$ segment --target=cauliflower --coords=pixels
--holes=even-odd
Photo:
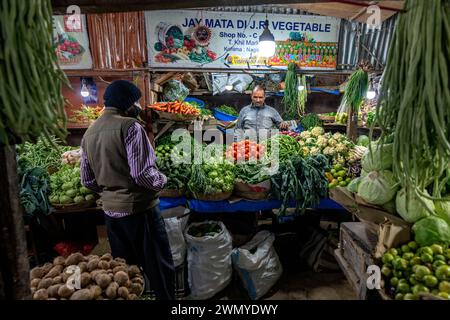
[[[343,153],[347,151],[347,146],[346,148],[345,144],[339,143],[338,144],[337,143],[335,147],[336,151],[336,152],[341,153]]]
[[[335,139],[329,139],[328,141],[328,145],[332,147],[336,146],[337,142]]]
[[[313,127],[315,128],[311,129],[311,134],[316,137],[318,137],[324,134],[324,129],[321,127]]]
[[[343,136],[341,133],[337,132],[333,134],[333,138],[336,140],[340,140]]]
[[[308,147],[304,147],[303,146],[302,151],[303,156],[308,156],[310,152],[309,148]]]
[[[324,136],[320,136],[317,140],[317,145],[322,148],[326,147],[328,145],[328,141],[327,140]]]
[[[320,149],[317,147],[312,147],[310,151],[310,155],[316,155],[320,153]]]
[[[299,140],[298,142],[300,146],[304,146],[305,145],[305,141],[303,140]]]
[[[307,131],[304,131],[300,133],[300,137],[303,139],[307,139],[311,137],[311,132]]]
[[[306,140],[306,144],[312,145],[310,144],[316,144],[316,139],[314,138],[309,138]]]

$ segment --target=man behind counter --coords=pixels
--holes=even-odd
[[[235,127],[235,140],[239,141],[245,138],[250,137],[248,138],[257,137],[259,141],[270,136],[269,131],[274,127],[281,129],[288,129],[288,123],[284,122],[277,110],[265,104],[265,89],[261,86],[257,85],[253,90],[251,96],[252,103],[250,105],[246,106],[240,111],[237,123]]]

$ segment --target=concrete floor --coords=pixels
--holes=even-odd
[[[342,273],[316,273],[309,271],[306,272],[290,273],[284,273],[276,286],[266,295],[265,300],[355,300],[356,296],[351,287]]]

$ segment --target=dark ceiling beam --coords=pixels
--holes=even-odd
[[[93,13],[116,12],[152,10],[180,9],[213,7],[222,6],[241,6],[285,4],[321,3],[328,2],[332,2],[332,0],[283,0],[279,1],[271,0],[193,0],[189,1],[181,0],[171,0],[167,1],[155,0],[51,0],[54,14],[67,14],[67,8],[71,5],[77,5],[81,8],[81,13]],[[359,0],[352,0],[355,2],[363,2]],[[379,0],[381,2],[387,0]]]

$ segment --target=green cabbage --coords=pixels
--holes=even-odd
[[[367,172],[386,170],[390,170],[392,166],[393,160],[393,144],[378,145],[377,143],[373,142],[371,145],[371,149],[369,148],[364,154],[361,161],[362,168]]]
[[[366,176],[362,179],[358,187],[358,195],[367,202],[371,204],[378,205],[382,205],[388,202],[393,199],[396,194],[398,187],[397,181],[396,181],[392,172],[387,170],[381,171],[375,171],[371,172]]]
[[[444,220],[450,225],[450,201],[436,201],[434,202],[435,206],[435,212],[438,217]]]
[[[435,207],[432,201],[423,197],[418,197],[414,192],[410,191],[408,200],[407,198],[407,193],[405,187],[398,192],[396,199],[396,209],[399,214],[404,220],[408,222],[413,223],[421,219],[429,216],[430,214],[429,210],[434,211]],[[428,194],[425,190],[425,194],[429,195]]]
[[[428,246],[437,243],[443,243],[450,244],[450,227],[443,219],[433,216],[428,217],[420,220],[413,225],[413,230],[415,234],[415,241],[421,246]]]
[[[348,184],[347,189],[351,192],[356,193],[358,191],[358,187],[361,181],[361,179],[359,176],[358,178],[351,180],[352,181]]]
[[[357,145],[361,146],[368,147],[368,146],[370,142],[370,141],[369,137],[365,135],[362,135],[358,137],[357,141]]]
[[[383,205],[382,204],[383,209],[384,209],[388,212],[395,215],[396,211],[395,199],[393,199],[391,200]]]

